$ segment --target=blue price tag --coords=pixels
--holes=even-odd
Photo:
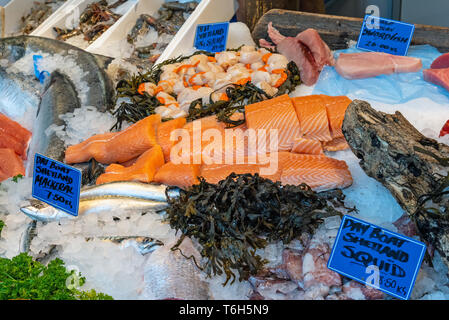
[[[36,77],[40,82],[40,83],[44,83],[46,78],[50,76],[50,73],[47,71],[41,71],[39,65],[40,61],[44,58],[40,55],[33,55],[34,72]]]
[[[81,182],[81,171],[65,164],[36,153],[34,161],[32,196],[52,206],[62,210],[74,216],[78,216],[79,202]]]
[[[336,272],[380,290],[397,298],[407,300],[411,293],[426,250],[426,244],[350,216],[344,215],[327,267]]]
[[[410,24],[393,20],[376,17],[370,15],[366,15],[362,27],[357,44],[357,48],[360,49],[378,52],[383,52],[391,54],[404,56],[406,55],[412,39],[415,27],[413,24]]]
[[[225,51],[227,42],[229,26],[229,22],[225,22],[223,23],[201,24],[197,25],[195,37],[194,45],[196,49],[215,53]]]

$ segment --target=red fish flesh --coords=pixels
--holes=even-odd
[[[431,65],[431,69],[440,69],[449,68],[449,53],[446,53],[442,55],[435,59]]]

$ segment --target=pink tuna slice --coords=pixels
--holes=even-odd
[[[341,53],[335,65],[336,71],[342,76],[347,79],[358,79],[374,77],[384,74],[402,73],[413,72],[418,72],[422,67],[422,63],[421,59],[411,57],[397,56],[379,52],[365,52],[361,53],[353,53],[349,54]]]
[[[447,90],[449,91],[449,68],[444,68],[446,69],[427,69],[423,70],[424,80],[429,82],[443,87]]]
[[[435,59],[431,65],[431,69],[442,69],[449,68],[449,53],[446,53],[442,55]]]

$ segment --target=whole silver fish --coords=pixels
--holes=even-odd
[[[83,188],[80,194],[80,199],[83,199],[95,197],[112,196],[127,197],[140,198],[140,199],[157,201],[166,202],[167,200],[166,194],[167,186],[164,185],[150,184],[138,182],[126,181],[124,182],[113,182],[89,187]],[[179,197],[179,189],[169,189],[168,193],[170,197]]]
[[[26,229],[22,234],[19,245],[19,249],[20,253],[25,253],[29,251],[31,242],[32,240],[36,235],[36,221],[31,221],[28,225]]]
[[[192,259],[187,259],[183,256],[189,257],[193,256],[199,264],[201,258],[200,254],[194,246],[192,241],[186,237],[180,246],[183,255],[178,251],[171,251],[176,242],[170,243],[156,249],[149,257],[144,268],[144,279],[145,287],[143,293],[144,298],[149,299],[171,299],[196,300],[206,300],[210,298],[209,284],[202,279],[201,272],[194,263]]]
[[[136,198],[115,197],[104,196],[100,197],[87,198],[80,200],[78,215],[93,214],[108,211],[135,211],[139,212],[154,211],[164,210],[168,205],[166,202],[161,202]],[[75,217],[63,211],[43,203],[36,204],[21,208],[21,211],[29,217],[34,220],[45,222],[59,221],[63,219],[74,219]]]

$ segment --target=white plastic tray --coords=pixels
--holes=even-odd
[[[130,31],[132,29],[140,15],[145,13],[152,15],[158,11],[158,10],[164,2],[164,0],[140,0],[118,21],[104,33],[94,42],[89,46],[86,50],[92,53],[100,54],[104,55],[108,55],[107,51],[105,48],[107,44],[112,41],[119,41],[125,39]]]
[[[12,0],[5,6],[0,8],[0,36],[4,37],[12,35],[20,31],[19,29],[21,24],[21,18],[29,13],[33,5],[33,1],[27,0]],[[59,11],[66,3],[65,3],[48,17],[41,25],[47,21]]]
[[[167,59],[175,57],[187,53],[192,50],[195,33],[197,24],[220,22],[229,21],[233,16],[238,8],[237,0],[202,0],[194,11],[187,20],[161,55],[157,62],[161,62]],[[113,41],[119,41],[125,39],[140,15],[144,13],[154,15],[166,0],[130,0],[135,2],[123,16],[112,26],[95,41],[86,48],[87,51],[98,54],[108,55],[106,48],[107,44]],[[55,39],[56,35],[53,29],[54,27],[65,28],[72,28],[75,20],[85,9],[90,4],[99,0],[69,0],[59,8],[37,28],[30,35],[45,37]],[[19,26],[19,22],[21,17],[28,12],[30,0],[12,0],[9,4],[4,7],[0,7],[0,35],[6,35]],[[188,0],[181,0],[182,3]]]
[[[193,47],[196,28],[197,24],[213,23],[218,22],[225,22],[230,20],[234,15],[238,8],[237,0],[202,0],[196,9],[184,24],[164,51],[156,62],[157,63],[163,62],[165,60],[176,57],[183,54],[187,54]]]

